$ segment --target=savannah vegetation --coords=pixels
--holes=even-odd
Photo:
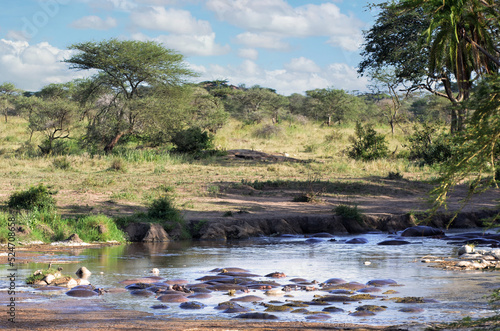
[[[373,194],[372,190],[382,189],[385,183],[372,178],[389,178],[416,187],[420,183],[435,183],[433,193],[436,209],[445,203],[449,192],[456,184],[468,182],[472,194],[497,186],[500,127],[500,63],[499,8],[497,0],[444,1],[440,0],[402,0],[379,3],[377,21],[365,34],[359,73],[372,79],[371,91],[362,93],[329,87],[286,96],[263,86],[233,85],[225,80],[192,83],[197,74],[186,67],[182,55],[155,42],[108,40],[75,44],[69,47],[77,52],[66,61],[71,69],[92,71],[94,76],[61,84],[50,84],[37,91],[21,91],[8,81],[0,86],[0,109],[4,117],[0,125],[0,163],[5,211],[0,216],[0,223],[5,223],[9,214],[16,214],[26,230],[46,241],[59,239],[92,223],[92,240],[123,240],[112,225],[124,226],[133,219],[161,222],[167,230],[183,223],[183,211],[218,211],[231,214],[231,206],[209,203],[227,191],[249,187],[257,190],[270,187],[299,189],[311,196],[319,194],[346,195],[352,193]],[[226,152],[233,149],[259,150],[309,161],[272,163],[228,159]],[[14,205],[10,202],[37,190],[54,197],[54,207]],[[42,222],[51,229],[41,234]],[[185,230],[181,237],[190,237]],[[0,232],[4,241],[7,234]]]

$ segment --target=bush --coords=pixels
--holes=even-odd
[[[121,172],[125,172],[127,171],[126,166],[126,162],[120,158],[114,158],[111,163],[109,170],[114,171]]]
[[[32,186],[26,191],[17,192],[11,195],[8,200],[7,204],[9,208],[18,209],[32,210],[36,209],[40,210],[51,209],[55,209],[55,200],[52,196],[53,193],[49,191],[47,187],[40,183],[38,186]]]
[[[206,132],[203,132],[199,127],[195,127],[180,131],[174,135],[172,139],[172,143],[176,146],[176,151],[183,153],[197,153],[209,149],[213,149],[213,137]]]
[[[154,200],[153,200],[148,210],[148,217],[158,219],[169,221],[178,221],[182,220],[180,212],[175,205],[172,197],[164,195]]]
[[[65,156],[63,157],[62,157],[54,159],[52,163],[55,168],[63,170],[67,170],[71,169],[71,162]]]
[[[424,123],[421,129],[415,127],[412,135],[408,137],[408,145],[405,146],[409,148],[409,159],[419,161],[423,166],[424,164],[431,165],[443,162],[449,159],[452,155],[452,149],[451,138],[448,134],[439,132],[437,127]]]
[[[358,210],[357,206],[352,207],[344,204],[337,205],[334,209],[335,214],[347,220],[353,220],[358,222],[362,222],[362,215],[360,211]]]
[[[377,133],[370,124],[364,128],[358,121],[355,131],[356,137],[351,137],[352,147],[348,152],[349,157],[353,158],[353,159],[366,161],[378,159],[383,158],[387,156],[388,152],[387,142],[385,140],[385,136]]]

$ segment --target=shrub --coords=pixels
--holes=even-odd
[[[452,155],[452,150],[451,137],[447,134],[439,132],[436,126],[425,124],[424,123],[421,129],[414,127],[414,133],[408,137],[408,145],[405,146],[409,148],[409,160],[419,160],[423,166],[424,164],[431,165],[443,162],[449,159]]]
[[[8,200],[7,204],[9,208],[18,209],[32,210],[36,209],[40,210],[49,209],[55,209],[55,200],[52,196],[53,192],[50,192],[48,188],[41,183],[37,186],[32,186],[26,191],[17,192],[11,195]]]
[[[175,205],[172,197],[164,195],[154,200],[153,200],[148,209],[148,217],[152,218],[165,220],[170,221],[178,221],[182,220],[180,212]]]
[[[382,158],[387,156],[388,152],[387,142],[385,140],[385,136],[377,133],[370,124],[364,127],[358,121],[355,131],[356,137],[351,137],[352,144],[352,148],[348,152],[349,157],[358,160],[368,161]]]
[[[63,170],[67,170],[71,168],[71,164],[67,157],[62,157],[54,159],[52,163],[55,168]]]
[[[185,130],[180,131],[172,137],[172,142],[176,147],[176,151],[183,153],[197,153],[209,149],[213,148],[213,137],[206,132],[197,127],[193,127]]]
[[[358,222],[362,222],[362,215],[360,211],[358,210],[357,206],[352,207],[348,205],[342,204],[338,205],[334,209],[335,214],[342,217],[347,220],[353,220]]]
[[[120,158],[114,158],[111,163],[109,170],[120,172],[126,172],[126,165],[125,161]]]

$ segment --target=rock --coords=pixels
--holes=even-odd
[[[437,228],[432,227],[428,226],[414,226],[406,229],[402,232],[401,236],[406,237],[431,237],[435,236],[440,237],[445,235],[443,231]]]
[[[91,272],[85,267],[81,267],[74,273],[79,277],[85,279],[89,278],[91,276]]]
[[[65,240],[64,241],[64,242],[77,243],[83,243],[83,240],[80,239],[78,235],[78,233],[77,235],[76,233],[71,235]]]
[[[87,279],[81,278],[80,278],[76,280],[77,285],[90,285],[90,283]]]
[[[458,255],[460,255],[472,253],[474,252],[474,247],[470,245],[465,245],[461,247],[460,247],[458,251]]]
[[[127,226],[124,231],[128,234],[130,241],[135,242],[167,242],[171,240],[168,235],[160,224],[154,223],[148,223],[142,222],[140,223],[132,223]]]
[[[50,285],[56,278],[53,274],[50,274],[46,275],[44,279],[43,279],[46,283]]]

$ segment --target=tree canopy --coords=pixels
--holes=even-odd
[[[155,123],[147,123],[165,117],[160,113],[171,111],[158,100],[169,96],[173,93],[165,90],[172,90],[180,86],[186,78],[196,75],[186,67],[183,56],[152,41],[148,42],[112,39],[99,42],[89,42],[74,44],[69,48],[80,51],[65,61],[70,64],[70,69],[88,70],[97,69],[97,74],[87,83],[82,91],[81,101],[85,103],[90,101],[94,102],[94,111],[90,120],[88,130],[88,138],[95,137],[94,141],[103,141],[105,145],[104,150],[109,153],[123,135],[135,133],[142,128],[149,127]]]

